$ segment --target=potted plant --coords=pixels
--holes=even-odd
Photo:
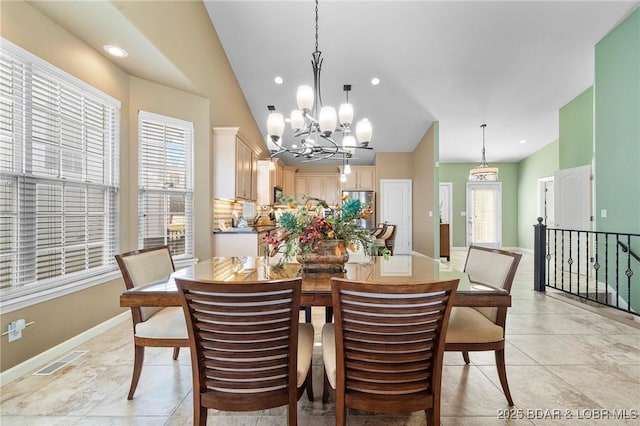
[[[281,202],[290,206],[290,210],[281,214],[278,223],[278,231],[267,236],[271,256],[281,253],[280,266],[295,257],[303,266],[303,270],[310,271],[320,270],[325,271],[343,271],[344,265],[349,259],[349,251],[354,252],[361,247],[365,255],[377,254],[377,246],[369,231],[358,226],[357,219],[368,218],[372,212],[370,206],[357,199],[353,199],[346,196],[341,199],[342,205],[329,206],[326,201],[315,197],[305,196],[303,205],[299,203],[291,197],[282,197]],[[388,257],[388,253],[381,253]]]

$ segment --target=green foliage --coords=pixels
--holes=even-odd
[[[281,202],[290,206],[291,210],[283,213],[278,220],[279,232],[274,235],[269,235],[267,239],[272,255],[279,251],[282,255],[281,262],[287,262],[297,254],[303,254],[316,252],[325,240],[342,240],[343,244],[337,249],[341,252],[348,250],[354,252],[361,247],[366,255],[377,254],[375,240],[371,238],[369,230],[360,228],[357,224],[357,219],[369,218],[372,212],[371,206],[356,199],[344,198],[341,205],[331,206],[324,200],[318,198],[304,196],[305,204],[300,204],[291,197],[282,197]]]

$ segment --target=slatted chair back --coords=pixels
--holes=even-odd
[[[298,374],[297,370],[299,314],[301,285],[301,278],[288,280],[238,283],[202,282],[176,278],[183,309],[186,316],[192,359],[194,395],[194,424],[206,424],[206,409],[211,408],[227,411],[253,411],[288,405],[289,409],[289,425],[296,425],[296,412]]]
[[[395,245],[395,241],[397,229],[397,226],[393,225],[388,226],[392,227],[392,231],[388,238],[385,239],[385,245],[388,250],[392,256],[394,251]]]
[[[332,278],[332,294],[335,317],[336,395],[336,424],[345,424],[347,407],[373,412],[393,413],[425,410],[428,418],[439,424],[441,374],[444,345],[444,337],[452,304],[452,297],[458,285],[458,280],[422,283],[392,284],[357,282]]]

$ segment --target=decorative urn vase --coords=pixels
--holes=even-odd
[[[317,249],[312,252],[304,253],[298,253],[295,258],[302,266],[303,272],[343,272],[345,263],[349,261],[349,255],[342,240],[329,239],[321,241],[318,245]]]

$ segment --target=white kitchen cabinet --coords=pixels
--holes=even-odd
[[[267,247],[265,238],[267,231],[259,232],[220,232],[214,233],[214,250],[213,255],[217,257],[244,257],[251,256],[253,257],[264,256]]]
[[[257,197],[257,184],[256,155],[246,143],[244,138],[237,127],[215,127],[212,132],[213,149],[214,198],[222,199],[239,199],[255,201]]]
[[[272,159],[270,160],[257,160],[257,203],[260,205],[270,205],[278,202],[278,200],[274,200],[274,186],[283,189],[284,185],[285,164],[279,159]]]
[[[302,204],[304,195],[323,199],[330,205],[334,205],[338,203],[340,196],[340,183],[338,174],[306,173],[298,173],[296,176],[296,199]]]
[[[342,190],[348,191],[352,190],[365,191],[375,191],[375,166],[351,166],[351,173],[346,176],[347,180],[342,185]]]
[[[283,166],[283,185],[282,183],[283,194],[286,196],[295,197],[296,191],[296,174],[297,168],[290,166]]]

